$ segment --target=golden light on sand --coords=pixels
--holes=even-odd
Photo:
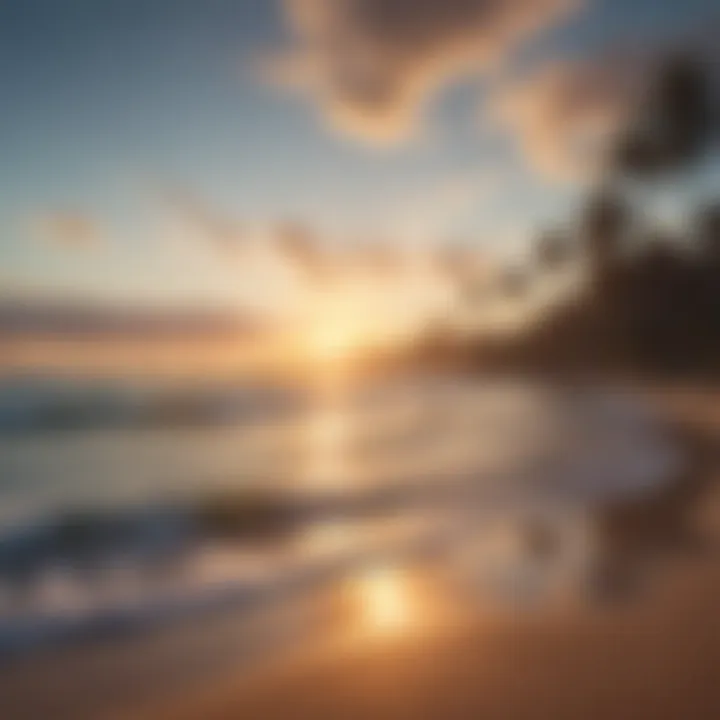
[[[365,571],[355,580],[354,589],[359,602],[362,622],[370,631],[377,632],[397,631],[408,624],[412,617],[412,606],[410,588],[405,576],[401,571],[391,567],[375,567]]]

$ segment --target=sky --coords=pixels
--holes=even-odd
[[[0,296],[75,298],[103,302],[193,306],[263,306],[282,293],[282,277],[261,271],[263,247],[284,222],[300,223],[334,247],[368,239],[406,247],[462,242],[500,259],[520,256],[539,229],[565,221],[587,184],[587,162],[579,163],[567,145],[570,137],[595,130],[596,122],[615,123],[633,72],[595,72],[599,60],[623,49],[652,48],[674,36],[695,32],[714,14],[711,0],[271,0],[12,0],[0,3]],[[590,88],[577,103],[577,87]]]

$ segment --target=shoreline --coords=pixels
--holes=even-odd
[[[252,681],[236,678],[178,703],[152,708],[143,718],[223,720],[239,717],[392,719],[430,717],[466,719],[479,717],[536,720],[539,713],[554,720],[676,720],[681,717],[703,720],[720,717],[720,691],[715,672],[720,662],[720,571],[715,554],[720,546],[720,408],[713,407],[716,394],[693,401],[695,418],[689,419],[661,393],[652,393],[671,430],[687,450],[688,462],[677,479],[653,495],[606,507],[597,518],[611,559],[623,561],[621,569],[604,578],[602,602],[526,617],[515,614],[472,621],[425,637],[416,637],[340,657],[326,657],[267,669]],[[701,523],[699,512],[711,516]]]
[[[718,448],[720,444],[720,428],[716,429],[672,415],[672,411],[658,409],[658,402],[653,402],[660,415],[670,412],[671,417],[661,417],[665,433],[673,438],[684,454],[683,462],[675,477],[649,494],[634,498],[627,498],[600,508],[597,513],[596,522],[610,566],[615,565],[605,579],[606,588],[609,592],[631,590],[627,586],[628,576],[642,571],[642,566],[652,564],[656,561],[700,552],[704,549],[692,516],[705,497],[720,480],[717,476],[720,463]]]
[[[350,678],[376,673],[376,664],[389,675],[409,673],[408,685],[432,683],[431,677],[415,678],[430,656],[441,653],[451,667],[483,667],[482,647],[490,641],[501,656],[519,642],[531,655],[544,649],[573,675],[574,644],[561,650],[555,647],[568,632],[594,637],[603,626],[613,635],[615,609],[625,633],[635,634],[649,620],[634,609],[634,602],[654,604],[654,588],[639,588],[635,575],[675,560],[679,549],[671,529],[686,523],[704,496],[718,482],[717,444],[720,416],[716,428],[689,425],[674,408],[665,409],[668,426],[688,450],[688,463],[679,482],[671,482],[656,492],[609,506],[595,513],[608,549],[614,545],[615,567],[601,578],[601,587],[593,589],[601,601],[565,612],[505,618],[480,619],[428,636],[409,637],[406,642],[336,657],[300,658],[286,662],[269,659],[252,668],[239,661],[234,672],[227,659],[238,655],[238,643],[246,640],[243,629],[253,624],[253,617],[239,619],[237,611],[224,611],[198,628],[162,628],[115,642],[49,650],[36,660],[29,656],[14,667],[0,668],[0,700],[4,707],[23,709],[28,717],[80,718],[113,717],[221,718],[228,717],[353,717],[350,699],[358,693]],[[163,676],[162,658],[175,651],[196,650],[182,662],[193,681],[188,683]],[[447,703],[451,691],[466,698],[468,704],[485,712],[487,707],[472,683],[462,679],[454,691],[449,677],[437,696]],[[384,706],[402,701],[384,685],[376,693],[372,714],[359,713],[356,717],[403,717]],[[183,687],[181,702],[162,700],[156,684]],[[143,659],[135,670],[119,683],[113,669],[128,665],[136,656]],[[720,576],[702,569],[702,578],[711,577],[714,600],[720,601]],[[504,719],[504,704],[512,699],[486,689]],[[343,691],[325,696],[328,686]],[[720,631],[718,627],[717,658],[720,662]],[[200,673],[194,665],[208,661]],[[242,708],[258,708],[248,716]],[[38,694],[38,683],[42,683],[44,693]],[[296,705],[298,714],[286,712]],[[661,391],[655,399],[666,400]],[[592,651],[583,645],[582,653]]]

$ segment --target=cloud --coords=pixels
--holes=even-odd
[[[245,228],[239,221],[208,203],[205,199],[194,193],[183,189],[176,188],[164,193],[164,199],[171,209],[173,214],[173,218],[180,221],[183,226],[193,231],[193,235],[203,240],[211,249],[222,254],[232,256],[242,249],[247,238]]]
[[[494,167],[488,167],[481,170],[461,172],[443,177],[435,178],[425,186],[407,194],[389,214],[389,230],[392,235],[414,242],[420,240],[424,242],[447,238],[450,235],[454,235],[469,217],[488,204],[506,184],[507,179],[501,170]]]
[[[90,248],[101,244],[103,240],[103,233],[95,220],[79,212],[71,211],[64,211],[47,214],[35,219],[33,223],[36,234],[45,242],[58,246],[69,248]]]
[[[275,231],[273,239],[273,246],[277,254],[282,260],[312,279],[324,279],[330,272],[331,263],[317,235],[303,224],[292,221],[287,221],[279,224]]]
[[[406,138],[416,127],[419,115],[428,98],[444,84],[462,75],[480,72],[504,57],[522,42],[563,17],[578,4],[575,0],[285,0],[286,17],[293,40],[288,50],[265,65],[268,76],[282,85],[295,88],[313,97],[333,125],[360,138],[388,142]]]
[[[616,64],[559,62],[542,66],[528,77],[515,81],[498,91],[484,110],[485,116],[508,131],[517,143],[527,163],[543,176],[561,180],[586,178],[599,172],[605,149],[618,129],[629,117],[633,90],[638,84],[637,73],[617,72]]]
[[[663,64],[677,53],[691,52],[708,70],[712,77],[720,79],[717,46],[708,41],[704,30],[680,37],[675,42],[664,42],[619,49],[592,57],[553,61],[534,68],[524,76],[512,78],[496,88],[482,109],[483,119],[507,131],[517,144],[528,165],[544,177],[563,181],[595,178],[606,169],[618,137],[647,102],[648,95]]]

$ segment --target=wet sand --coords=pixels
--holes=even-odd
[[[680,587],[636,611],[611,618],[568,616],[548,618],[534,624],[518,621],[489,626],[480,624],[431,637],[412,638],[344,658],[331,657],[289,670],[277,670],[251,685],[227,687],[146,717],[222,719],[227,718],[496,718],[602,719],[683,718],[720,718],[720,690],[716,676],[720,654],[720,622],[717,611],[720,581],[697,572],[676,579]]]
[[[462,718],[578,720],[711,719],[720,717],[720,412],[717,393],[677,391],[653,399],[691,450],[691,461],[681,482],[648,500],[608,510],[600,520],[611,551],[607,575],[599,580],[598,598],[536,613],[508,613],[464,619],[441,627],[413,629],[340,651],[318,652],[246,677],[230,677],[167,706],[148,708],[143,718],[223,720],[227,718]]]

